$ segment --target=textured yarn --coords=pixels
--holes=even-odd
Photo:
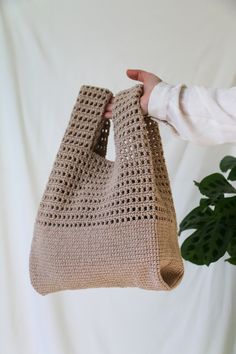
[[[137,84],[131,88],[121,91],[114,97],[112,121],[114,126],[115,161],[106,160],[107,145],[111,121],[103,118],[105,107],[113,95],[111,91],[105,88],[85,85],[81,87],[68,124],[57,154],[36,216],[29,260],[30,281],[35,290],[42,295],[63,290],[109,287],[135,287],[151,290],[171,290],[179,284],[184,275],[184,268],[178,242],[176,217],[167,169],[165,162],[158,123],[152,120],[149,115],[144,115],[140,106],[140,100],[143,90],[143,84]]]

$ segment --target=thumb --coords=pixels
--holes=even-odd
[[[127,76],[132,79],[135,80],[140,81],[144,83],[145,77],[145,71],[136,69],[128,69],[126,72]]]

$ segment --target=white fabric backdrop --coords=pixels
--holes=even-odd
[[[137,0],[101,1],[51,0],[1,0],[0,47],[0,242],[0,354],[216,354],[236,354],[236,268],[222,260],[207,267],[199,267],[185,261],[185,275],[180,285],[171,292],[146,291],[142,289],[88,289],[55,293],[42,297],[31,287],[28,271],[28,261],[34,221],[38,205],[81,84],[89,84],[110,88],[114,93],[137,84],[126,77],[125,71],[129,68],[139,68],[153,72],[169,83],[199,84],[211,87],[229,87],[236,84],[236,48],[235,44],[236,24],[236,1],[210,0]],[[227,154],[236,155],[236,144],[230,144],[211,147],[197,146],[174,137],[168,127],[163,124],[160,128],[177,214],[178,222],[198,203],[200,195],[192,180],[201,180],[205,175],[217,171],[220,159]],[[109,139],[108,159],[115,159],[114,144],[112,130]],[[179,238],[181,244],[188,235]]]

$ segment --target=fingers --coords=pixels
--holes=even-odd
[[[145,74],[146,72],[142,70],[136,69],[128,69],[126,72],[127,76],[132,79],[135,80],[139,81],[144,82],[145,78]]]
[[[159,77],[154,74],[153,73],[142,70],[136,69],[128,69],[126,72],[128,77],[134,80],[136,80],[141,81],[144,85],[144,89],[148,89],[149,88],[150,90],[157,84],[162,81]]]
[[[112,117],[112,112],[110,111],[106,111],[103,116],[103,118],[107,119],[111,119]]]
[[[106,104],[105,111],[103,117],[103,118],[107,118],[108,119],[112,118],[112,112],[114,100],[114,98],[113,96],[107,105]]]

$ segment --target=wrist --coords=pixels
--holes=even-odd
[[[160,81],[159,83],[155,85],[150,93],[148,104],[148,114],[151,116],[158,118],[162,120],[166,120],[167,118],[167,107],[169,99],[170,92],[173,87],[174,86],[169,84],[164,81]]]

